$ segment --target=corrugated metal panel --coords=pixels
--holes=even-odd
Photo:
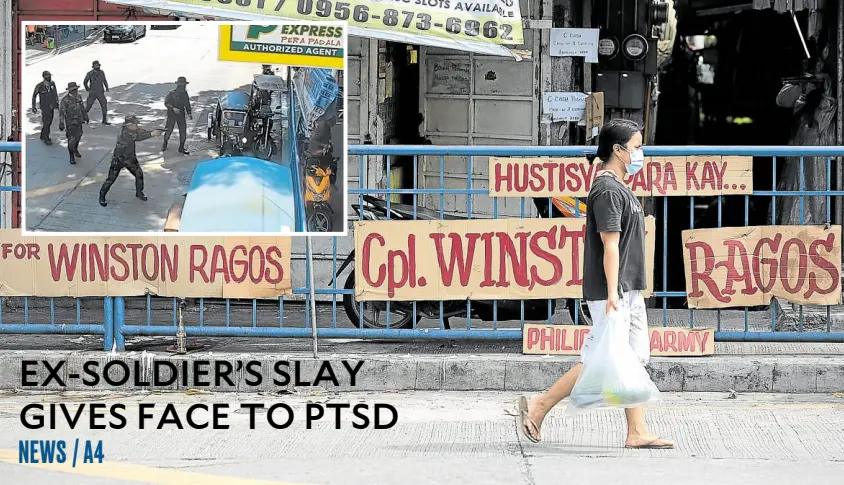
[[[758,10],[773,9],[782,13],[786,12],[806,10],[823,10],[825,2],[824,0],[753,0],[753,8]]]

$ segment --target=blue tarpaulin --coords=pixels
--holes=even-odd
[[[289,166],[270,161],[249,157],[225,157],[197,164],[181,215],[179,232],[273,232],[292,233],[295,229],[296,206],[292,174]]]

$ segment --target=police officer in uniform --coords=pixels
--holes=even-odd
[[[101,64],[97,61],[92,62],[92,70],[88,72],[83,81],[83,86],[89,94],[86,103],[86,110],[88,113],[93,106],[94,101],[98,101],[101,108],[103,124],[108,126],[107,115],[107,101],[104,93],[109,90],[108,83],[105,74],[101,69]]]
[[[133,115],[128,115],[125,119],[116,143],[108,175],[101,188],[99,196],[99,204],[104,207],[108,206],[105,197],[109,190],[124,167],[135,177],[136,197],[144,201],[148,199],[143,192],[144,185],[142,169],[137,158],[135,144],[139,141],[143,141],[162,134],[160,130],[149,131],[138,127],[139,119]]]
[[[70,82],[67,87],[68,93],[61,101],[59,109],[60,120],[59,123],[59,130],[66,130],[66,135],[68,143],[68,150],[70,158],[70,164],[75,164],[77,158],[82,158],[78,148],[83,132],[82,124],[89,122],[88,115],[81,97],[78,92],[78,85],[74,82]]]
[[[52,122],[54,118],[55,110],[59,108],[59,102],[57,89],[55,83],[51,78],[51,73],[48,71],[43,71],[42,76],[43,81],[36,85],[32,98],[32,110],[33,114],[37,114],[36,99],[40,97],[42,127],[40,135],[40,139],[47,145],[51,145],[50,133]]]
[[[166,151],[168,142],[175,125],[178,125],[179,131],[179,153],[186,155],[190,154],[185,148],[185,144],[187,136],[186,129],[186,115],[192,120],[191,104],[186,89],[187,82],[185,77],[179,77],[176,83],[177,87],[169,92],[165,99],[165,106],[167,109],[167,116],[162,151]]]

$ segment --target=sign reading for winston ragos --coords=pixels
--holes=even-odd
[[[0,296],[86,297],[91,296],[140,296],[148,294],[161,296],[227,298],[274,298],[291,293],[291,238],[271,236],[244,237],[78,237],[22,236],[18,230],[0,230]]]
[[[335,69],[344,69],[346,42],[346,33],[343,25],[328,23],[312,24],[242,25],[220,25],[219,48],[219,59],[223,61],[231,61]]]

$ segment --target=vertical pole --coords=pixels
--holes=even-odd
[[[104,351],[110,351],[114,346],[114,334],[115,336],[114,327],[114,297],[104,297],[104,341],[103,345]]]
[[[124,324],[125,314],[125,302],[123,297],[114,297],[113,300],[114,305],[113,318],[114,344],[112,348],[114,348],[119,351],[125,350],[125,340],[122,332],[122,328]]]
[[[182,355],[186,353],[186,340],[185,342],[186,335],[183,323],[183,311],[186,306],[186,302],[184,298],[179,298],[178,311],[178,320],[177,343],[177,354]]]
[[[308,270],[308,281],[311,312],[312,341],[313,343],[313,354],[314,358],[318,358],[317,322],[316,313],[316,306],[314,282],[314,270],[313,259],[312,240],[311,236],[306,236],[306,263]]]

